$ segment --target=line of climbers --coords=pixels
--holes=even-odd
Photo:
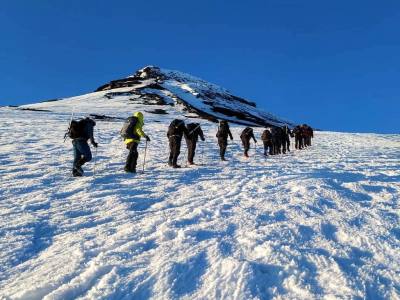
[[[264,148],[264,156],[271,155],[284,154],[290,151],[290,138],[295,137],[295,149],[303,149],[311,145],[311,140],[313,137],[313,129],[309,126],[304,124],[296,126],[292,131],[288,126],[278,127],[269,127],[264,130],[261,136]],[[181,146],[182,138],[185,138],[188,153],[187,158],[188,165],[193,165],[196,147],[199,138],[205,142],[205,138],[199,123],[190,123],[186,125],[183,120],[175,119],[170,124],[168,128],[167,135],[169,142],[170,153],[168,160],[168,165],[174,168],[180,168],[181,166],[177,164]],[[72,174],[75,176],[83,176],[82,166],[93,158],[88,143],[89,140],[96,149],[98,145],[93,138],[93,129],[96,124],[93,120],[87,117],[79,121],[71,120],[67,134],[72,140],[74,157]],[[142,137],[149,143],[150,137],[143,131],[144,119],[142,112],[135,112],[131,117],[127,118],[122,128],[120,133],[129,152],[125,164],[124,171],[131,173],[136,173],[136,169],[138,157],[138,146]],[[216,135],[220,151],[220,159],[226,162],[225,155],[228,144],[228,136],[232,142],[233,138],[228,122],[222,119],[219,123],[218,131]],[[250,142],[252,138],[255,144],[257,142],[252,128],[246,127],[242,132],[240,136],[244,150],[244,156],[249,158]]]

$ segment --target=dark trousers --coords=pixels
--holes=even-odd
[[[289,139],[288,137],[284,139],[282,145],[282,151],[285,155],[286,151],[290,152],[290,137]]]
[[[264,155],[267,155],[267,152],[269,155],[273,155],[273,151],[272,142],[270,141],[263,141],[264,149]]]
[[[189,140],[187,141],[188,153],[188,161],[189,163],[193,163],[194,158],[195,154],[196,146],[197,142],[194,140]]]
[[[304,147],[303,142],[303,138],[300,136],[295,136],[295,148],[298,149],[302,149]]]
[[[273,145],[273,152],[272,150],[273,155],[281,154],[281,141],[278,139],[273,139],[272,143]]]
[[[129,153],[127,157],[126,162],[125,169],[132,172],[135,172],[136,170],[138,155],[138,143],[134,142],[130,142],[132,143],[127,144],[127,149],[129,149]]]
[[[177,164],[178,157],[180,153],[181,143],[182,137],[180,136],[172,136],[169,138],[169,142],[170,152],[168,164],[172,166],[176,166]]]
[[[227,138],[218,138],[218,143],[220,150],[220,157],[221,159],[225,159],[225,154],[228,142],[227,144]]]
[[[82,139],[75,139],[72,141],[73,147],[74,159],[73,164],[73,168],[80,167],[86,162],[89,162],[92,158],[92,154],[89,146],[86,140]]]
[[[244,138],[240,139],[242,140],[242,142],[244,149],[244,155],[247,156],[248,156],[248,152],[250,148],[250,139]]]

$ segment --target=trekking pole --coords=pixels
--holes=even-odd
[[[65,134],[64,137],[64,143],[65,143],[67,135],[68,135],[71,128],[71,125],[74,115],[75,106],[73,106],[70,120],[68,130]]]
[[[94,178],[96,174],[96,167],[97,159],[96,161],[97,156],[97,152],[98,148],[96,146],[95,151],[94,159],[93,174]]]
[[[146,140],[145,146],[145,150],[143,163],[142,172],[144,173],[146,158],[147,153],[147,149],[148,141]]]
[[[185,166],[186,168],[188,164],[187,163],[187,157],[186,156],[188,151],[188,147],[186,145],[186,148],[183,158],[185,162]]]

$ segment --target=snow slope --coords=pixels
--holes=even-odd
[[[206,134],[206,142],[199,144],[196,159],[200,166],[177,170],[166,167],[167,149],[166,129],[170,120],[182,114],[175,106],[159,106],[167,110],[168,115],[145,114],[145,131],[151,136],[145,173],[133,176],[122,171],[127,152],[118,136],[122,121],[98,121],[95,134],[100,144],[97,155],[96,176],[93,175],[93,162],[85,165],[86,177],[75,179],[70,177],[72,154],[70,141],[63,143],[63,137],[72,109],[78,117],[90,113],[125,116],[136,110],[148,111],[149,107],[135,103],[127,104],[123,95],[109,101],[102,92],[30,106],[52,111],[26,111],[0,107],[0,298],[9,299],[326,299],[400,299],[400,228],[399,224],[400,166],[400,136],[318,132],[311,148],[304,151],[292,151],[289,155],[263,158],[259,148],[248,160],[242,157],[238,136],[243,127],[233,126],[234,141],[228,148],[228,162],[219,162],[215,138],[216,124],[199,119]],[[261,129],[256,129],[256,136],[260,137]],[[139,160],[143,159],[142,143]],[[186,149],[183,145],[181,160]]]

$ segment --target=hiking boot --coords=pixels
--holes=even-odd
[[[131,169],[125,166],[124,169],[125,172],[130,173],[136,173],[136,169]]]
[[[188,162],[188,165],[195,165],[194,162]]]
[[[83,170],[81,173],[78,168],[73,168],[72,173],[73,177],[82,177],[83,175]]]
[[[84,173],[84,172],[81,166],[77,166],[75,167],[78,172],[82,174]]]
[[[181,168],[181,166],[179,165],[174,165],[171,167],[176,168]]]

